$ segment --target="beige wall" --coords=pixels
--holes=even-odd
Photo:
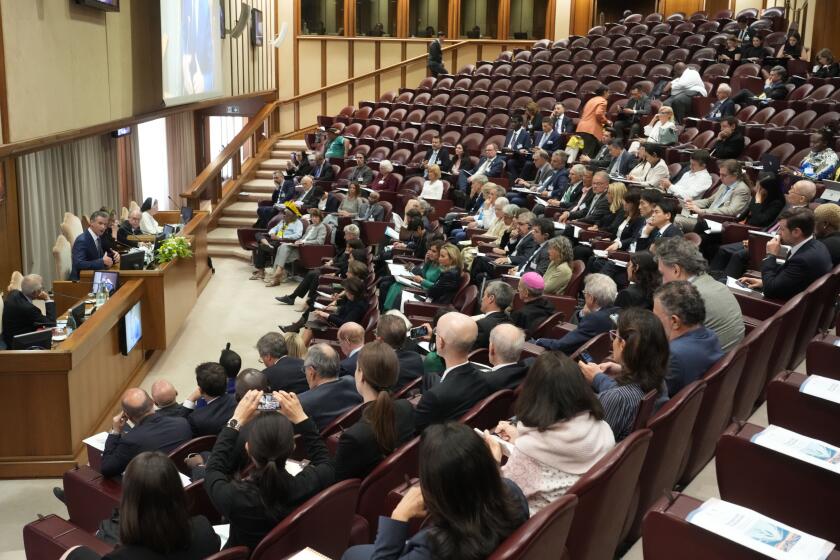
[[[571,18],[572,0],[556,0],[555,20],[554,35],[551,39],[555,41],[563,39],[569,36],[571,27]]]
[[[77,6],[70,0],[1,0],[9,114],[10,142],[19,141],[92,126],[161,109],[161,80],[159,0],[122,0],[120,12],[105,12]],[[251,5],[263,11],[265,45],[251,48],[248,30],[237,40],[225,39],[223,46],[223,63],[227,83],[226,95],[235,95],[273,89],[276,50],[267,43],[275,34],[274,0],[247,0]],[[225,0],[230,6],[239,5],[239,0]],[[236,19],[228,15],[227,28]]]

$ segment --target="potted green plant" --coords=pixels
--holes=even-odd
[[[169,262],[177,258],[189,258],[193,256],[189,240],[185,237],[181,236],[173,236],[163,241],[159,246],[156,253],[156,260],[159,265]]]

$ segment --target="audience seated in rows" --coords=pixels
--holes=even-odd
[[[510,320],[513,324],[522,329],[530,336],[536,328],[541,323],[556,312],[554,304],[543,297],[545,285],[544,280],[538,272],[527,272],[520,278],[517,289],[522,305],[519,309],[514,310],[510,315]]]
[[[508,323],[502,323],[493,328],[490,334],[488,354],[488,360],[491,366],[490,370],[481,374],[493,392],[504,389],[514,389],[520,385],[527,373],[526,365],[519,363],[525,340],[525,334],[522,329]]]
[[[181,405],[179,409],[179,414],[187,419],[194,437],[209,435],[217,435],[230,417],[236,406],[236,402],[232,395],[227,393],[227,376],[225,370],[220,364],[212,362],[206,362],[198,365],[195,370],[197,386]],[[196,406],[200,397],[206,403],[201,407]]]
[[[351,408],[361,403],[362,399],[355,386],[354,378],[350,376],[339,376],[339,360],[338,353],[329,344],[321,343],[309,347],[303,366],[309,390],[299,395],[300,403],[308,417],[312,419],[317,426],[319,430],[323,430],[328,424]]]
[[[481,318],[476,321],[477,329],[477,335],[474,346],[475,349],[489,347],[490,335],[496,326],[511,322],[511,318],[506,311],[512,305],[515,293],[512,287],[506,282],[497,280],[487,283],[481,296],[480,305]]]
[[[47,292],[43,288],[43,280],[41,276],[36,274],[30,274],[23,277],[19,291],[15,289],[9,291],[5,297],[2,308],[2,332],[5,348],[12,349],[15,336],[33,332],[44,326],[51,326],[55,324],[56,318],[56,310],[55,303]],[[32,303],[36,300],[44,301],[45,314]]]
[[[686,199],[684,207],[690,212],[701,218],[707,213],[711,213],[726,216],[739,217],[748,209],[751,198],[751,189],[741,164],[735,160],[726,160],[719,164],[720,185],[709,196],[699,199]],[[676,224],[685,232],[693,231],[697,223],[697,218],[681,215],[676,217]]]

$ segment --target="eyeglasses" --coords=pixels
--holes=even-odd
[[[615,341],[616,339],[620,340],[624,339],[619,335],[617,330],[611,330],[610,329],[609,334],[611,341]]]

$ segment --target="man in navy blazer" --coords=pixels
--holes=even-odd
[[[213,362],[206,362],[198,365],[195,370],[196,374],[197,387],[185,401],[180,405],[180,412],[188,421],[194,438],[208,435],[217,435],[232,416],[237,404],[233,395],[227,393],[227,376],[225,370],[220,364]],[[197,400],[202,397],[206,402],[205,406],[197,408]]]
[[[106,478],[120,475],[135,456],[146,451],[160,451],[164,453],[170,452],[193,437],[189,424],[185,418],[154,414],[154,403],[146,392],[138,388],[127,389],[122,398],[122,412],[113,418],[112,428],[106,440],[101,463],[101,472]],[[132,422],[135,427],[128,429],[127,420]]]
[[[43,289],[42,279],[40,275],[33,274],[23,277],[20,290],[13,290],[8,293],[3,306],[2,321],[2,332],[7,348],[12,349],[14,336],[33,332],[44,326],[51,326],[55,323],[56,317],[55,303]],[[45,301],[46,316],[32,303],[36,298]]]
[[[342,354],[346,356],[340,363],[340,376],[355,375],[359,353],[364,345],[364,338],[365,332],[363,327],[357,323],[353,322],[348,322],[341,325],[337,332],[337,337]]]
[[[266,366],[263,372],[267,378],[271,391],[284,391],[299,394],[306,392],[309,388],[303,369],[303,359],[288,356],[288,351],[284,336],[278,332],[268,332],[257,341],[256,348],[261,362]]]
[[[423,359],[418,352],[405,348],[408,332],[406,324],[403,319],[397,316],[387,314],[380,317],[376,331],[376,337],[390,346],[396,353],[399,364],[398,377],[393,389],[400,389],[424,374]]]
[[[90,216],[90,225],[88,229],[75,239],[72,248],[72,265],[70,280],[79,281],[81,270],[99,270],[111,267],[115,263],[119,262],[119,253],[107,250],[103,243],[102,236],[108,226],[109,216],[107,212],[97,211]]]
[[[658,238],[665,237],[680,237],[684,234],[677,225],[673,223],[676,211],[675,204],[668,198],[663,198],[653,204],[651,214],[642,230],[640,237],[636,242],[636,252],[649,250],[651,245],[655,243]]]
[[[498,154],[496,145],[491,142],[486,145],[484,149],[484,155],[479,160],[476,166],[471,170],[461,170],[458,177],[458,189],[465,192],[468,191],[468,185],[471,181],[471,178],[476,175],[483,175],[486,177],[500,177],[504,168],[505,162],[503,157]]]
[[[615,328],[616,323],[614,319],[619,311],[613,304],[617,295],[617,288],[613,279],[603,274],[596,273],[586,276],[584,291],[585,305],[577,314],[578,323],[576,329],[559,339],[553,339],[541,338],[536,340],[536,344],[550,350],[559,350],[570,356],[584,344],[599,334],[610,331]]]
[[[555,105],[551,115],[548,119],[551,123],[554,131],[561,135],[574,132],[575,128],[571,117],[565,115],[565,106],[559,102],[554,104]]]
[[[488,353],[488,360],[492,367],[489,371],[480,373],[495,392],[504,389],[515,389],[525,378],[528,368],[519,362],[525,339],[525,334],[523,330],[509,323],[502,323],[493,328],[490,334]]]
[[[457,312],[451,312],[444,315],[439,319],[436,330],[436,344],[437,354],[445,361],[446,368],[442,374],[439,382],[424,392],[415,409],[415,429],[420,434],[428,425],[459,419],[477,403],[491,393],[491,389],[487,382],[468,360],[468,356],[471,351],[477,335],[477,327],[475,321],[468,316]]]
[[[428,166],[437,164],[442,172],[447,173],[450,169],[452,164],[450,158],[447,148],[443,146],[440,136],[436,135],[431,140],[431,147],[427,150],[423,160],[424,173],[424,177],[428,177]]]
[[[553,129],[551,121],[548,119],[544,119],[542,123],[542,131],[536,133],[533,145],[533,149],[540,149],[545,150],[548,154],[552,154],[555,150],[560,149],[562,137],[557,131]]]
[[[310,389],[299,396],[300,403],[307,416],[315,422],[319,430],[323,430],[327,426],[335,419],[352,408],[362,403],[362,398],[356,389],[355,377],[351,376],[339,377],[339,355],[329,344],[322,343],[310,347],[304,362],[305,375]]]
[[[780,216],[778,234],[767,242],[767,255],[761,265],[762,279],[744,278],[739,279],[751,288],[762,290],[765,297],[786,300],[804,291],[814,281],[831,270],[832,264],[831,257],[826,247],[813,237],[815,219],[813,211],[806,207],[786,209]],[[790,252],[782,264],[778,264],[782,244],[790,246]]]
[[[735,103],[731,96],[731,87],[727,84],[720,84],[716,91],[716,100],[710,108],[704,119],[716,122],[720,122],[723,118],[735,115]]]
[[[610,142],[609,148],[612,158],[606,169],[609,175],[613,176],[617,175],[626,176],[636,164],[636,160],[634,156],[625,149],[621,140],[616,139]]]

